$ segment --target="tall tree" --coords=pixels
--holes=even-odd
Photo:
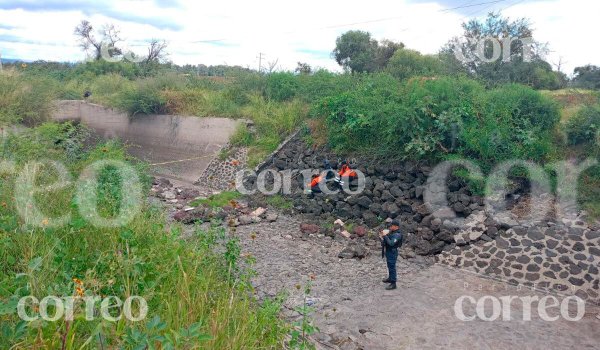
[[[593,89],[600,89],[600,67],[592,65],[587,65],[582,67],[578,67],[574,69],[574,73],[573,82],[575,86],[584,88]]]
[[[374,62],[378,45],[377,41],[371,38],[370,33],[358,30],[353,30],[345,33],[336,39],[336,46],[333,52],[333,55],[337,63],[346,69],[352,72],[370,72],[375,70],[375,66]]]
[[[397,50],[404,48],[404,44],[383,39],[381,43],[371,37],[370,33],[358,30],[351,30],[338,37],[336,41],[336,46],[332,54],[338,64],[352,72],[370,72],[383,70],[391,58]]]
[[[375,57],[375,64],[378,70],[384,69],[388,64],[390,60],[394,55],[397,51],[402,49],[406,46],[402,43],[399,43],[385,39],[378,45]]]
[[[149,44],[148,49],[148,54],[145,60],[146,63],[157,63],[166,58],[166,49],[168,45],[166,41],[161,41],[157,39],[152,39]]]
[[[74,33],[75,36],[78,37],[79,45],[85,53],[92,51],[95,58],[97,60],[101,59],[102,41],[96,38],[93,32],[93,27],[90,22],[86,20],[82,20],[80,24],[75,28]]]
[[[543,58],[547,50],[547,45],[533,39],[533,31],[528,20],[524,18],[513,20],[503,17],[498,13],[489,13],[486,19],[482,21],[474,19],[462,24],[464,32],[462,36],[451,39],[441,50],[441,57],[446,61],[445,66],[455,72],[466,72],[484,80],[489,85],[493,85],[514,82],[526,84],[540,88],[558,88],[558,82],[563,80]]]
[[[102,27],[96,34],[98,34],[100,38],[99,40],[94,33],[94,29],[90,22],[86,20],[82,20],[80,24],[75,28],[74,35],[78,38],[80,47],[87,53],[89,53],[97,60],[102,59],[104,49],[110,57],[113,57],[122,55],[122,51],[117,45],[123,40],[120,36],[120,30],[112,24],[108,24]]]

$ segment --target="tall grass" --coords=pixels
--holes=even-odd
[[[63,140],[67,137],[62,126],[52,124],[18,135],[12,135],[3,144],[1,151],[4,159],[14,161],[17,172],[0,174],[0,324],[0,348],[39,349],[79,349],[83,348],[166,349],[274,349],[281,348],[287,327],[278,317],[282,300],[270,300],[260,303],[255,300],[246,270],[240,268],[241,258],[237,241],[216,226],[206,231],[195,230],[191,238],[181,239],[182,227],[167,223],[162,210],[146,204],[127,226],[116,228],[96,228],[79,215],[77,203],[73,199],[73,185],[35,195],[46,217],[37,228],[24,226],[23,220],[17,213],[14,200],[14,184],[19,172],[27,161],[34,159],[56,159],[66,164],[74,178],[86,166],[98,160],[111,159],[127,161],[123,148],[117,143],[103,144],[81,153],[78,160],[67,156]],[[116,296],[124,300],[129,296],[142,296],[147,300],[149,308],[147,319],[137,323],[122,319],[116,322],[103,321],[99,316],[93,321],[85,320],[81,303],[76,309],[74,321],[21,321],[16,312],[16,302],[23,296],[32,295],[40,299],[52,294],[60,297],[78,295],[77,287],[81,287],[85,296]],[[109,217],[116,212],[120,197],[124,195],[118,173],[108,168],[99,176],[98,201],[103,216]],[[49,168],[42,168],[35,183],[41,186],[56,182],[56,174]],[[45,221],[70,212],[71,218],[66,226],[54,228],[45,225]],[[141,167],[137,167],[146,187],[148,182]]]
[[[53,109],[53,101],[57,95],[56,90],[56,86],[52,80],[48,78],[29,79],[12,70],[5,70],[0,73],[0,126],[22,123],[29,125],[33,125],[49,119]]]

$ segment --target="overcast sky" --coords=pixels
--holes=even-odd
[[[258,67],[258,53],[264,53],[264,62],[278,61],[278,69],[293,69],[298,61],[325,68],[340,70],[330,54],[335,44],[336,37],[347,30],[358,29],[369,31],[377,39],[389,39],[403,42],[410,48],[426,53],[434,53],[452,37],[461,33],[461,23],[469,18],[485,16],[488,11],[502,10],[503,15],[513,18],[525,17],[530,19],[538,41],[549,42],[551,51],[548,61],[556,64],[562,56],[564,73],[571,74],[574,67],[589,64],[600,65],[600,45],[596,45],[597,19],[600,9],[600,0],[422,0],[366,1],[360,0],[248,1],[216,0],[212,1],[118,0],[88,1],[55,0],[37,1],[0,0],[0,52],[3,58],[39,59],[75,62],[86,57],[78,47],[72,30],[83,19],[88,19],[97,29],[109,22],[119,27],[130,48],[135,52],[152,37],[169,41],[169,59],[178,64],[225,64]]]

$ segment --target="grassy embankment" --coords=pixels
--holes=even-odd
[[[581,110],[582,105],[598,105],[598,94],[580,90],[539,91],[517,84],[486,88],[482,83],[466,77],[441,75],[433,79],[414,77],[400,79],[386,73],[360,74],[335,74],[321,70],[310,74],[274,73],[266,76],[242,69],[231,69],[219,77],[204,77],[186,73],[169,66],[155,67],[154,71],[140,71],[140,67],[132,64],[96,62],[58,69],[50,67],[21,69],[26,79],[41,79],[49,84],[54,82],[55,92],[60,98],[78,98],[85,89],[92,91],[91,101],[125,110],[132,114],[161,113],[247,118],[255,122],[255,133],[240,127],[233,139],[233,144],[250,147],[250,165],[254,165],[275,148],[290,132],[303,125],[312,131],[311,142],[327,143],[341,153],[355,153],[388,160],[416,159],[436,161],[461,157],[477,162],[486,173],[496,164],[509,159],[531,160],[543,165],[559,160],[586,155],[597,156],[597,123],[592,109]],[[596,196],[590,197],[597,183],[594,169],[584,174],[582,195],[587,208],[596,208]]]
[[[77,179],[84,168],[99,160],[116,160],[130,164],[120,144],[109,143],[86,149],[81,142],[86,132],[69,125],[49,124],[3,136],[0,145],[0,297],[0,349],[80,349],[84,348],[165,349],[201,348],[206,349],[281,349],[289,327],[279,319],[281,300],[268,300],[259,304],[247,279],[251,273],[239,267],[242,257],[236,240],[217,227],[205,232],[197,230],[191,239],[180,240],[181,226],[167,223],[161,210],[141,200],[139,209],[126,224],[116,227],[96,227],[80,213],[81,202],[75,199]],[[43,119],[54,95],[50,92],[30,95],[39,88],[11,75],[1,74],[0,79],[0,101],[3,126],[18,122],[36,122]],[[84,318],[84,304],[80,301],[87,296],[115,296],[123,300],[130,296],[143,296],[148,304],[148,317],[140,322],[133,322],[123,318],[115,322],[103,320],[98,313],[100,303],[96,302],[93,322]],[[17,314],[17,301],[28,294],[41,299],[50,295],[76,298],[74,320],[42,321],[24,322]],[[98,213],[103,218],[114,218],[125,205],[122,201],[132,189],[120,189],[125,180],[112,165],[99,171],[98,184],[92,188],[97,194]],[[59,175],[47,160],[64,163],[72,181],[46,190],[29,191],[26,185],[28,179],[38,188],[58,183]],[[142,164],[133,166],[143,188],[148,189],[149,181]],[[27,172],[34,160],[42,162],[36,175]],[[36,307],[26,307],[31,317],[39,311]],[[62,225],[54,225],[57,219],[69,214]],[[32,199],[23,202],[18,191]],[[36,205],[41,212],[37,215],[30,215]],[[117,316],[119,308],[111,308],[111,315]],[[218,253],[215,246],[224,246],[224,253]],[[49,306],[49,314],[54,315],[55,307]]]

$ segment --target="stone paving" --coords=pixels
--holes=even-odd
[[[343,239],[301,234],[298,219],[281,215],[275,223],[262,222],[236,228],[235,233],[241,240],[244,253],[256,257],[254,283],[259,297],[273,296],[284,290],[289,291],[285,315],[291,319],[299,317],[292,309],[303,304],[302,286],[312,278],[312,289],[307,301],[316,308],[313,318],[321,332],[312,336],[319,349],[568,349],[600,349],[600,320],[597,316],[599,311],[593,304],[586,304],[586,313],[582,320],[573,323],[562,318],[554,322],[544,321],[534,314],[531,321],[523,321],[523,311],[517,303],[511,305],[512,321],[497,320],[492,322],[479,321],[463,322],[456,318],[453,309],[456,299],[463,295],[472,296],[476,299],[486,295],[499,296],[545,296],[542,292],[528,288],[516,287],[501,281],[495,281],[467,271],[438,264],[425,257],[398,261],[399,281],[397,291],[385,291],[380,280],[387,273],[377,245],[368,246],[370,253],[362,260],[338,259],[337,255],[345,246]],[[527,238],[524,234],[519,241],[521,251],[533,257],[532,248],[522,246]],[[562,246],[573,248],[565,242],[560,242],[554,249]],[[530,264],[523,263],[523,274]],[[589,254],[591,246],[587,246],[585,252]]]
[[[534,226],[515,226],[497,236],[494,240],[487,242],[480,241],[474,244],[456,247],[439,255],[438,262],[493,276],[514,284],[534,285],[536,288],[553,290],[560,293],[573,294],[596,304],[600,303],[600,273],[598,267],[600,263],[600,232],[588,228],[582,221],[580,226],[564,219],[564,222],[539,223]]]

